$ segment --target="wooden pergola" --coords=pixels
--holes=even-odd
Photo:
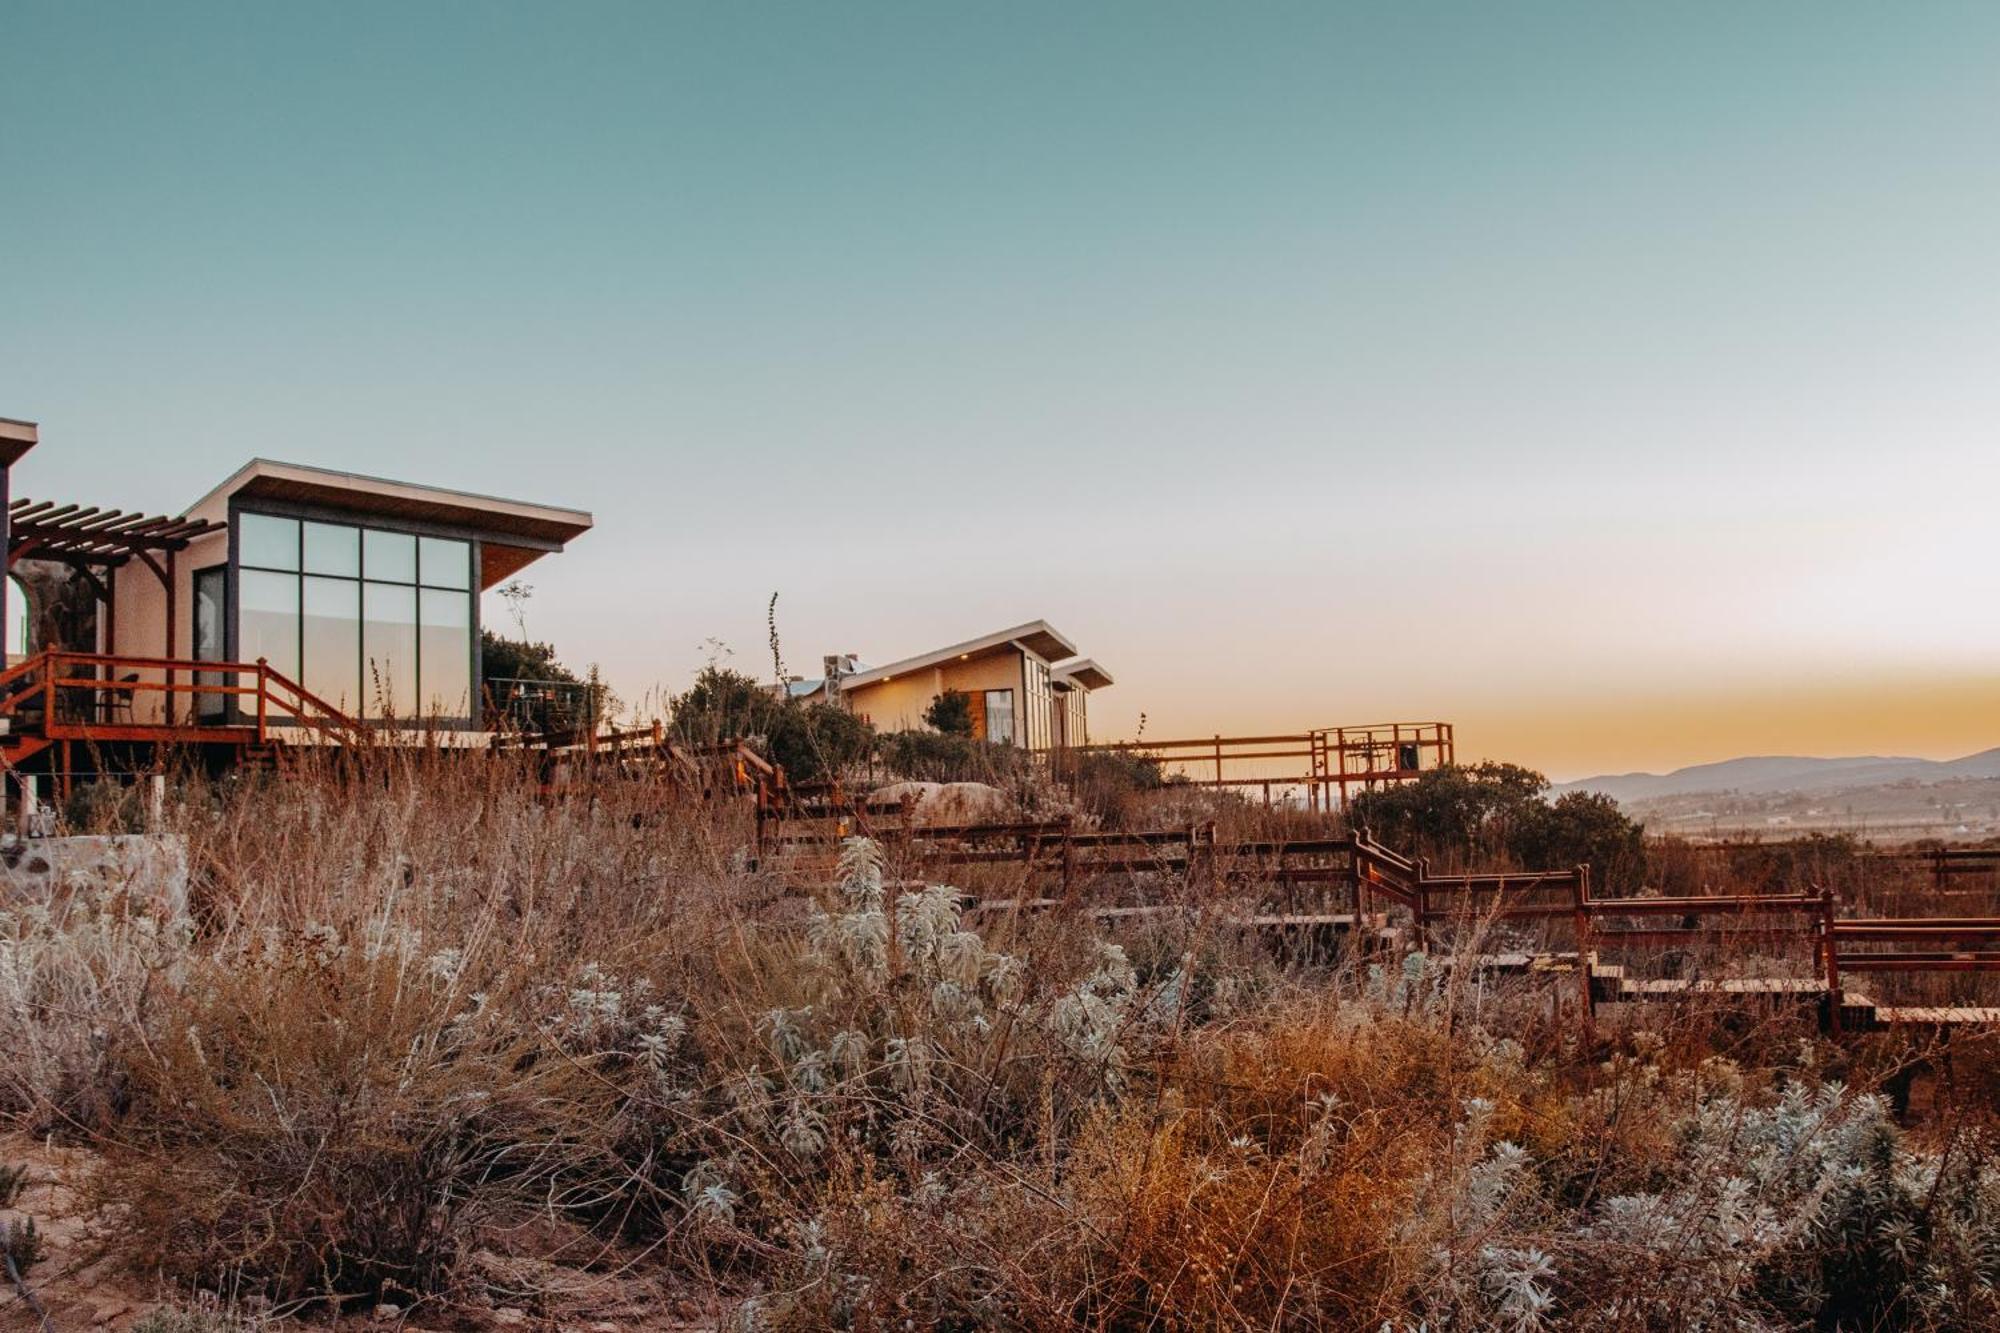
[[[167,516],[23,498],[12,500],[8,507],[8,570],[25,557],[67,563],[88,581],[106,612],[105,652],[116,652],[116,569],[136,560],[160,579],[166,598],[165,658],[177,658],[177,555],[196,538],[227,529],[224,522],[180,516]]]

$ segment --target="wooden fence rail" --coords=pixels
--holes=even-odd
[[[1157,874],[1212,888],[1243,884],[1316,885],[1349,889],[1357,928],[1370,918],[1378,897],[1408,909],[1423,948],[1447,925],[1488,921],[1569,923],[1574,936],[1576,973],[1586,1006],[1594,1011],[1593,970],[1601,950],[1675,949],[1750,941],[1777,949],[1793,943],[1809,954],[1825,991],[1829,1025],[1840,1027],[1843,972],[2000,972],[2000,917],[1840,919],[1832,889],[1792,894],[1732,894],[1601,898],[1593,896],[1588,866],[1549,871],[1435,874],[1427,864],[1374,841],[1366,829],[1332,838],[1220,842],[1212,825],[1145,831],[1078,830],[1065,820],[926,827],[909,823],[905,805],[850,807],[839,831],[863,831],[922,865],[1017,864],[1059,875],[1065,898],[1077,883],[1110,874]],[[826,843],[825,831],[795,826],[781,816],[766,835],[760,848],[777,852]],[[1959,858],[1925,853],[1934,865],[1984,865],[1989,852]],[[808,825],[837,819],[830,809],[807,818]]]

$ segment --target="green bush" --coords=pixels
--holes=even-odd
[[[1543,774],[1512,764],[1485,762],[1471,766],[1447,766],[1424,773],[1419,779],[1356,795],[1348,809],[1351,823],[1369,829],[1375,837],[1398,849],[1450,863],[1488,859],[1505,850],[1512,827],[1538,800],[1548,784]]]
[[[813,781],[835,776],[848,766],[867,760],[876,739],[872,726],[839,707],[824,703],[801,705],[789,700],[766,717],[762,734],[766,756],[783,767],[789,778],[800,781]]]
[[[952,736],[971,737],[974,731],[970,697],[957,689],[948,689],[933,699],[923,714],[924,722],[939,733]]]
[[[688,690],[671,701],[672,726],[682,739],[697,744],[707,744],[763,734],[770,719],[789,702],[745,674],[712,664],[702,670]]]
[[[1537,802],[1524,808],[1511,824],[1508,851],[1523,866],[1550,869],[1589,864],[1595,887],[1620,891],[1636,888],[1644,877],[1645,857],[1643,827],[1626,817],[1612,798],[1599,793],[1577,791],[1565,794],[1553,802]]]
[[[1416,780],[1356,796],[1349,809],[1350,821],[1392,847],[1436,861],[1442,869],[1489,863],[1504,858],[1531,869],[1561,869],[1589,863],[1597,887],[1620,891],[1636,887],[1644,874],[1643,827],[1625,816],[1612,799],[1593,793],[1569,793],[1551,803],[1544,796],[1549,784],[1542,774],[1517,765],[1485,762],[1471,766],[1448,766],[1427,772]]]
[[[481,673],[490,707],[514,727],[524,731],[561,731],[585,726],[616,714],[621,704],[608,687],[596,680],[594,667],[589,678],[579,676],[559,660],[552,643],[508,640],[488,629],[482,631]],[[548,686],[548,691],[522,691],[515,682],[533,682]]]
[[[702,670],[689,690],[671,702],[674,731],[691,744],[711,744],[728,740],[748,740],[796,781],[813,781],[837,775],[845,766],[866,760],[873,746],[873,727],[834,704],[820,702],[805,704],[777,692],[742,673],[712,665]]]
[[[931,731],[907,730],[880,736],[877,750],[885,768],[903,779],[938,782],[980,782],[999,785],[1025,774],[1034,764],[1031,756],[1019,747]]]

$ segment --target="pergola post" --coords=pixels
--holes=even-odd
[[[177,657],[177,549],[169,548],[166,554],[166,567],[164,576],[166,599],[165,655],[170,662]],[[177,671],[170,665],[166,671],[165,719],[168,726],[176,725],[178,711],[175,690]]]

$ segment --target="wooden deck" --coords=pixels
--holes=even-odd
[[[279,747],[301,741],[341,745],[361,744],[373,738],[368,728],[262,661],[244,663],[54,651],[36,653],[0,673],[0,772],[53,778],[60,797],[75,778],[156,768],[167,751],[195,751],[217,764],[241,766],[271,763]],[[80,756],[91,766],[80,770]]]

